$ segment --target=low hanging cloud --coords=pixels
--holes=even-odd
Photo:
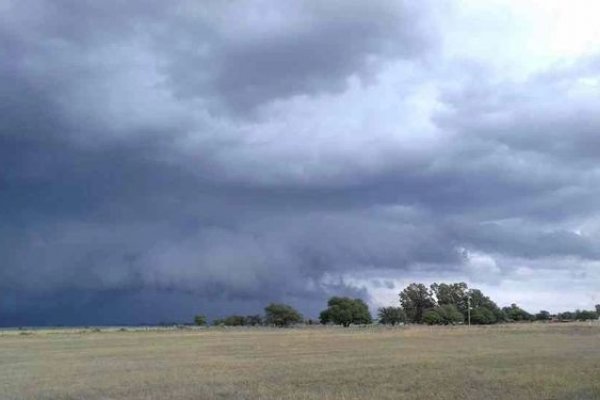
[[[478,43],[467,40],[458,50],[459,24],[474,22],[461,6],[389,1],[363,2],[208,2],[201,7],[193,2],[47,1],[7,2],[0,11],[0,41],[5,55],[0,59],[0,201],[0,324],[131,323],[185,319],[202,310],[215,317],[230,312],[258,312],[268,301],[288,301],[313,317],[331,294],[350,294],[382,305],[381,292],[397,292],[406,279],[438,280],[465,279],[501,296],[511,281],[528,280],[532,298],[518,298],[533,308],[546,298],[549,275],[569,278],[579,297],[565,304],[548,304],[552,308],[585,307],[600,297],[596,291],[600,233],[598,157],[600,62],[595,51],[558,63],[523,62],[523,74],[503,72],[506,53],[482,61]],[[472,11],[493,20],[494,8]]]

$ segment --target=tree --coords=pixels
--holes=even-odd
[[[464,317],[457,308],[454,304],[446,304],[439,306],[432,309],[426,310],[423,316],[423,322],[429,325],[439,324],[442,325],[452,325],[464,322]]]
[[[463,282],[449,284],[443,283],[433,283],[430,287],[437,300],[438,305],[453,305],[464,315],[467,311],[467,296],[468,290],[467,284]]]
[[[453,325],[458,323],[462,323],[464,320],[464,316],[458,309],[456,305],[452,304],[444,304],[437,307],[436,310],[441,318],[441,323],[445,325]]]
[[[600,304],[596,304],[595,307],[596,312],[600,317]]]
[[[573,312],[567,311],[568,312],[559,313],[557,316],[559,320],[564,321],[570,321],[575,319],[575,316]]]
[[[246,325],[246,319],[244,316],[238,315],[232,315],[227,317],[222,320],[222,324],[226,326],[242,326]]]
[[[382,324],[395,325],[406,321],[406,315],[404,311],[401,307],[382,307],[378,309],[378,315],[379,323]]]
[[[259,326],[263,324],[262,317],[259,315],[249,315],[245,317],[245,319],[246,325],[251,326]]]
[[[487,310],[482,311],[483,315],[487,315],[487,311],[491,312],[494,316],[494,322],[486,322],[489,323],[501,322],[506,320],[506,316],[502,309],[493,301],[487,296],[484,295],[481,290],[477,289],[471,289],[468,291],[468,295],[471,299],[471,309],[472,311],[479,308],[483,308]],[[473,322],[472,318],[470,322]],[[489,318],[485,318],[486,320]]]
[[[576,310],[575,315],[575,319],[584,321],[589,320],[593,320],[598,318],[598,314],[594,311],[582,310]]]
[[[320,313],[320,319],[322,324],[333,323],[347,327],[351,324],[368,324],[372,322],[372,318],[367,305],[360,299],[354,299],[346,297],[331,297],[328,302],[328,308]]]
[[[203,315],[199,314],[194,317],[194,324],[198,326],[203,326],[207,324],[207,320],[205,315]]]
[[[412,283],[399,294],[400,298],[400,302],[407,316],[407,319],[412,322],[419,323],[423,322],[423,318],[425,311],[435,307],[436,303],[432,296],[432,291],[427,288],[424,284],[418,283]]]
[[[430,309],[426,311],[425,311],[422,318],[422,322],[429,325],[433,325],[442,324],[443,320],[437,309]]]
[[[534,319],[534,316],[533,316],[513,303],[510,307],[505,307],[502,309],[509,320],[516,321],[529,321]]]
[[[497,318],[493,311],[486,307],[479,306],[481,307],[476,308],[471,311],[471,323],[477,325],[482,325],[493,324],[498,322]]]
[[[551,319],[550,313],[549,312],[545,310],[542,310],[534,316],[537,321],[546,321]]]
[[[295,323],[299,323],[303,321],[303,316],[291,306],[284,304],[278,304],[272,303],[265,308],[265,322],[270,325],[273,325],[279,327],[285,327]]]

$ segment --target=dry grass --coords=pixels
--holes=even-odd
[[[406,399],[600,399],[600,326],[568,325],[530,325],[477,328],[400,328],[252,330],[136,331],[38,331],[28,335],[11,332],[0,332],[0,396],[2,400],[25,399]]]

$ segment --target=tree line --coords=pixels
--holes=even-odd
[[[507,322],[560,320],[565,321],[598,319],[600,312],[600,304],[595,306],[595,310],[579,310],[551,315],[548,311],[542,310],[536,314],[531,314],[515,304],[501,308],[479,289],[470,289],[464,281],[455,283],[434,283],[429,286],[422,283],[411,283],[399,293],[399,306],[380,307],[377,311],[377,323],[391,325],[408,323],[434,325],[451,325],[469,323],[477,325],[486,325]],[[318,322],[309,319],[305,321],[301,313],[289,305],[273,303],[266,307],[264,316],[258,315],[233,315],[211,322],[216,326],[269,326],[284,327],[300,323],[313,324]],[[320,324],[332,324],[345,326],[371,324],[374,320],[367,305],[362,299],[334,296],[329,299],[326,309],[319,314]],[[205,315],[196,315],[193,322],[197,325],[208,325]]]

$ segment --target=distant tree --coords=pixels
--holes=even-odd
[[[401,307],[382,307],[378,309],[378,318],[380,324],[395,325],[406,321],[406,315],[404,311]]]
[[[464,322],[469,312],[469,303],[471,314],[471,322],[475,324],[490,324],[505,321],[507,317],[502,309],[479,289],[469,289],[466,283],[462,282],[454,283],[433,283],[429,289],[423,284],[412,283],[400,293],[400,301],[409,321],[418,323],[423,322],[424,313],[429,310],[434,310],[435,314],[431,313],[427,323],[438,321],[443,324],[452,324]],[[519,314],[521,318],[529,318],[533,316],[525,312],[525,314]]]
[[[422,322],[428,325],[435,325],[442,324],[443,320],[437,309],[428,309],[423,313]]]
[[[400,294],[400,302],[407,316],[407,319],[412,322],[419,323],[423,322],[423,317],[426,310],[433,308],[437,305],[432,295],[432,291],[423,284],[419,283],[412,283],[404,289]]]
[[[246,325],[251,326],[258,326],[262,325],[263,321],[261,316],[259,315],[249,315],[245,317],[245,321]]]
[[[559,320],[564,321],[570,321],[575,319],[575,316],[573,312],[567,311],[568,312],[563,312],[558,314],[557,317]]]
[[[223,325],[228,326],[242,326],[246,325],[246,317],[239,315],[232,315],[227,317],[222,320]]]
[[[549,312],[545,310],[541,310],[540,312],[535,315],[535,320],[542,321],[546,321],[551,319],[551,316]]]
[[[496,315],[493,311],[486,307],[481,306],[476,308],[471,311],[471,323],[477,325],[482,325],[493,324],[498,322]]]
[[[445,325],[452,325],[464,322],[464,316],[458,309],[456,305],[452,304],[444,304],[437,307],[436,309],[441,319],[441,323]]]
[[[486,324],[500,322],[506,320],[506,316],[502,309],[493,301],[489,297],[484,295],[481,290],[477,289],[471,289],[468,291],[468,295],[471,299],[470,301],[471,307],[471,311],[475,310],[479,308],[483,308],[487,310],[482,311],[483,315],[487,315],[487,311],[491,312],[494,316],[494,322],[486,322]],[[485,318],[486,320],[489,318]],[[473,323],[473,319],[471,322]]]
[[[595,311],[583,310],[576,310],[575,315],[575,319],[583,321],[589,320],[593,320],[598,319],[598,315]]]
[[[532,321],[535,317],[519,307],[514,303],[509,307],[505,307],[502,309],[509,321]]]
[[[215,319],[212,321],[212,325],[215,326],[224,326],[224,322],[223,319]]]
[[[274,325],[280,327],[285,327],[293,324],[303,322],[303,316],[296,310],[292,307],[288,305],[284,304],[278,304],[272,303],[265,308],[265,322],[270,325]]]
[[[452,325],[464,322],[464,318],[462,314],[454,304],[443,304],[445,305],[438,306],[432,309],[426,310],[423,316],[423,321],[421,322],[431,325],[437,324],[442,325]]]
[[[467,311],[467,299],[468,289],[467,284],[463,282],[453,283],[449,284],[445,283],[433,283],[430,287],[434,295],[437,300],[437,304],[441,306],[444,305],[453,305],[464,315]]]
[[[596,312],[600,317],[600,304],[596,304],[595,307]]]
[[[199,315],[201,314],[194,316],[194,324],[198,326],[203,326],[207,324],[207,320],[205,315]]]
[[[351,324],[368,324],[372,322],[372,318],[367,305],[359,298],[354,299],[347,297],[331,297],[328,302],[328,308],[320,313],[321,324],[332,323],[347,327]]]

